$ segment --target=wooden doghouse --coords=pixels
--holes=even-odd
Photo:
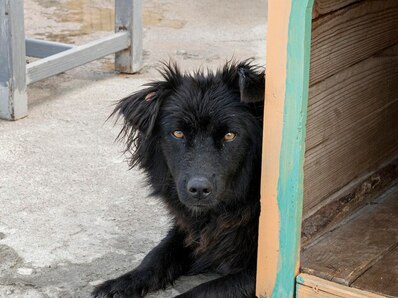
[[[265,112],[262,175],[262,209],[260,221],[257,286],[257,297],[385,297],[398,297],[398,168],[396,160],[398,156],[398,0],[269,0]]]

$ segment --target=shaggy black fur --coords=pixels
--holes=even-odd
[[[249,61],[238,63],[228,63],[215,73],[199,71],[191,74],[182,74],[174,64],[165,64],[161,72],[164,80],[148,84],[147,88],[123,99],[118,104],[114,113],[124,118],[124,126],[120,136],[127,139],[127,151],[131,153],[131,166],[140,166],[146,173],[154,195],[159,196],[165,203],[174,223],[167,235],[144,259],[138,267],[122,276],[105,282],[94,290],[93,297],[143,297],[147,292],[165,288],[181,275],[213,271],[220,273],[222,277],[194,288],[178,297],[254,297],[258,219],[260,209],[259,205],[260,161],[262,130],[262,111],[264,88],[264,71]]]

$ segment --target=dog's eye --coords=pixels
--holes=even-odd
[[[227,143],[228,142],[232,141],[236,138],[236,134],[232,132],[227,132],[229,133],[225,134],[224,139]]]
[[[177,131],[173,131],[172,134],[175,138],[181,139],[184,138],[184,133],[182,131],[176,130]]]

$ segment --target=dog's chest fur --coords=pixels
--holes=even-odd
[[[243,268],[247,268],[255,264],[255,258],[247,258],[247,256],[256,256],[257,234],[257,220],[259,212],[258,204],[252,204],[236,212],[230,211],[218,214],[213,214],[198,218],[193,222],[192,217],[185,216],[179,216],[176,220],[176,226],[186,235],[185,240],[185,245],[190,248],[194,261],[190,272],[194,274],[210,270],[223,274],[237,272]]]

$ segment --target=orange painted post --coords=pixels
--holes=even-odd
[[[279,233],[278,235],[280,223],[277,199],[277,194],[279,171],[280,152],[282,139],[282,129],[284,105],[286,70],[288,27],[288,22],[291,6],[290,0],[268,0],[268,26],[267,45],[272,45],[267,47],[266,85],[263,139],[262,174],[261,197],[261,209],[259,233],[259,246],[256,293],[258,297],[266,296],[265,293],[269,293],[275,283],[278,269]]]
[[[307,110],[311,19],[313,0],[269,0],[266,83],[266,95],[264,119],[262,173],[260,226],[256,293],[258,297],[268,297],[285,298],[294,296],[295,276],[298,272],[303,190],[303,167],[305,136],[305,127]]]

